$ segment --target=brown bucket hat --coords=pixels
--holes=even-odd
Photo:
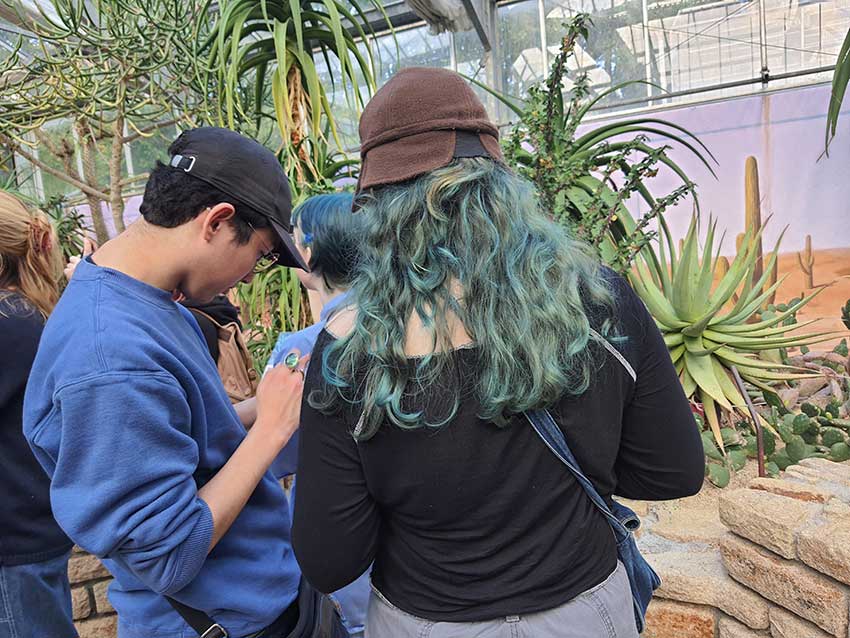
[[[487,156],[502,163],[498,128],[490,121],[483,105],[467,82],[459,74],[445,69],[413,66],[399,71],[376,93],[364,109],[359,123],[361,168],[358,191],[376,186],[401,182],[447,165],[457,157]]]

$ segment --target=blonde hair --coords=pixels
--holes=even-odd
[[[10,290],[18,291],[46,318],[55,306],[59,296],[59,278],[61,271],[61,253],[58,249],[55,233],[47,217],[41,211],[31,211],[18,199],[8,193],[0,191],[0,290],[0,299],[8,295]]]

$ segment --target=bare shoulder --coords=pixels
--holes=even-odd
[[[326,325],[326,329],[334,338],[338,339],[346,337],[353,329],[356,320],[357,310],[353,305],[342,309],[334,315]]]

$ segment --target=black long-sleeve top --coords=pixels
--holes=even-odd
[[[49,478],[38,463],[23,434],[22,427],[23,403],[26,386],[43,328],[43,318],[21,294],[0,291],[0,368],[0,500],[3,504],[3,515],[0,519],[0,564],[11,565],[40,562],[69,551],[72,544],[53,518],[49,495]]]
[[[436,621],[475,621],[554,608],[603,581],[616,567],[616,549],[610,527],[566,469],[520,415],[504,429],[479,419],[475,388],[477,351],[474,347],[453,351],[459,373],[441,387],[432,387],[420,401],[429,415],[445,410],[445,388],[460,382],[461,406],[453,420],[441,428],[401,429],[386,422],[370,440],[358,443],[351,437],[357,414],[324,415],[303,401],[298,470],[299,500],[294,514],[293,545],[304,575],[321,591],[332,592],[357,578],[373,560],[372,582],[394,605],[411,614]],[[696,425],[661,335],[641,301],[622,278],[612,278],[617,305],[616,319],[622,339],[615,345],[638,373],[636,383],[612,354],[599,347],[600,365],[588,390],[580,397],[564,397],[551,411],[564,433],[582,469],[605,498],[615,494],[634,499],[661,500],[693,495],[701,488],[704,472],[703,452]],[[305,397],[322,382],[321,365],[312,365],[306,378]],[[334,337],[325,330],[319,337],[311,359],[318,362]]]

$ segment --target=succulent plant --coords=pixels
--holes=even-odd
[[[764,397],[771,409],[766,418],[785,444],[785,448],[769,450],[765,444],[765,456],[781,470],[805,458],[818,457],[840,462],[850,459],[850,447],[848,443],[850,436],[850,420],[839,418],[840,408],[838,401],[834,400],[822,408],[806,401],[800,406],[801,412],[795,413],[788,410],[777,396],[770,392],[765,392]]]
[[[848,330],[850,330],[850,299],[848,299],[844,305],[841,310],[841,319],[843,323]]]
[[[765,287],[777,258],[779,242],[769,256],[760,277],[755,277],[758,248],[763,229],[748,229],[741,242],[741,246],[725,275],[713,286],[719,255],[714,254],[716,223],[710,219],[701,256],[697,233],[697,218],[694,214],[681,250],[677,253],[675,243],[663,218],[659,218],[660,236],[657,254],[640,253],[630,274],[631,283],[648,308],[662,332],[686,394],[703,405],[709,426],[720,449],[724,450],[718,409],[748,417],[744,400],[729,374],[734,365],[744,380],[763,390],[772,390],[771,383],[816,376],[810,371],[765,359],[765,351],[808,345],[833,338],[835,334],[827,332],[800,334],[795,331],[813,321],[786,327],[783,322],[812,300],[823,289],[817,289],[790,308],[766,318],[757,316],[762,307],[782,283],[787,275],[772,285]],[[731,301],[737,292],[737,301]]]

